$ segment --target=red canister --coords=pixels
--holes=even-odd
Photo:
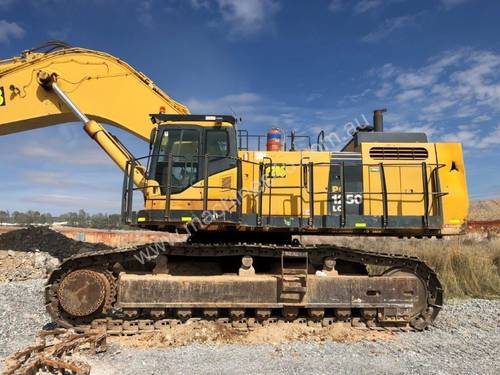
[[[267,133],[267,151],[281,151],[282,149],[282,131],[278,128],[271,128]]]

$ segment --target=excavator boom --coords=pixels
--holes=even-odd
[[[19,56],[0,62],[0,86],[3,92],[3,101],[1,110],[0,135],[4,135],[24,131],[75,121],[75,116],[54,92],[43,87],[40,81],[40,74],[47,76],[55,76],[59,86],[89,119],[115,126],[133,134],[144,140],[149,140],[152,125],[147,114],[159,112],[161,108],[165,113],[176,114],[189,114],[187,107],[175,101],[163,91],[149,78],[120,59],[105,53],[82,48],[64,48],[47,53],[28,51]]]
[[[149,78],[120,59],[105,53],[82,48],[67,48],[63,46],[44,53],[35,50],[25,51],[22,55],[0,62],[0,136],[80,120],[84,125],[84,129],[124,172],[133,157],[123,145],[103,127],[98,122],[103,122],[120,128],[144,140],[149,140],[155,126],[149,121],[148,114],[159,111],[172,114],[189,114],[188,108],[171,98],[154,84]],[[139,165],[133,170],[133,183],[142,189],[146,196],[154,195],[155,182],[147,180],[144,169]]]

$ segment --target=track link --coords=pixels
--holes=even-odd
[[[374,265],[403,270],[417,276],[425,285],[427,296],[426,306],[409,322],[368,320],[356,317],[343,319],[337,315],[316,317],[301,315],[283,318],[283,310],[272,316],[263,317],[242,315],[220,318],[205,316],[201,319],[212,320],[222,324],[243,329],[252,329],[258,326],[283,323],[289,323],[328,326],[340,320],[350,322],[355,328],[378,330],[423,330],[433,322],[442,307],[443,297],[443,290],[435,272],[422,261],[415,257],[374,252],[329,245],[306,246],[249,244],[219,244],[163,243],[158,246],[145,245],[141,247],[106,250],[76,255],[65,260],[49,277],[46,287],[46,308],[53,320],[60,326],[83,332],[94,330],[105,331],[109,334],[128,335],[165,329],[181,324],[201,320],[187,315],[185,319],[156,318],[151,316],[150,311],[138,310],[136,315],[126,316],[122,313],[113,309],[113,305],[116,300],[116,276],[113,276],[113,266],[118,263],[142,259],[154,261],[155,255],[202,257],[239,256],[250,256],[279,258],[283,252],[292,251],[306,252],[313,257],[324,258],[329,257],[339,260],[367,265]],[[98,269],[105,271],[111,290],[106,301],[106,311],[82,318],[70,316],[60,306],[58,295],[59,285],[66,275],[74,270],[83,268]]]

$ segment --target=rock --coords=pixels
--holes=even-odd
[[[36,252],[34,258],[33,263],[35,268],[44,269],[45,269],[46,263],[46,254],[44,253]]]
[[[46,259],[45,267],[47,272],[47,273],[51,273],[54,270],[59,266],[61,262],[56,258],[49,255]]]
[[[8,256],[13,257],[15,256],[15,252],[12,250],[8,250],[7,252]]]

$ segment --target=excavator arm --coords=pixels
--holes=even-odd
[[[57,47],[43,53],[37,49],[24,52],[20,56],[0,61],[0,136],[80,120],[84,125],[84,129],[114,161],[122,170],[126,169],[131,157],[130,153],[100,123],[110,124],[129,132],[144,140],[149,140],[152,131],[155,127],[148,118],[150,113],[189,114],[187,107],[175,101],[152,82],[149,78],[120,59],[105,53],[82,48],[72,48],[58,44],[48,43],[45,48]],[[153,190],[145,188],[154,185],[154,181],[148,181],[142,168],[134,168],[134,184],[152,193]]]

